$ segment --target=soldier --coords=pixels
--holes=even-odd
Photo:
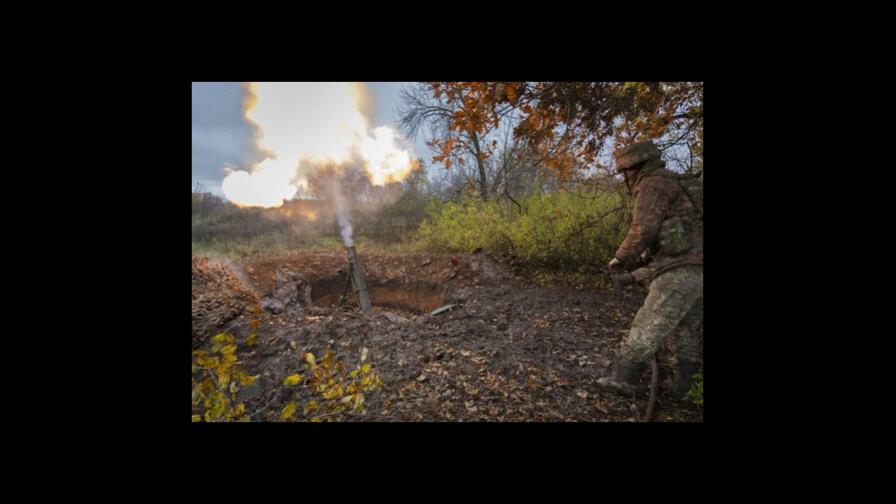
[[[624,174],[627,187],[634,197],[634,216],[628,234],[609,263],[611,272],[621,266],[631,267],[645,251],[652,259],[647,266],[627,275],[630,281],[650,280],[649,293],[635,317],[628,335],[618,351],[612,376],[604,377],[598,381],[599,388],[618,393],[631,393],[641,376],[646,364],[667,337],[674,335],[673,342],[676,358],[672,395],[682,399],[691,386],[693,374],[700,370],[700,344],[697,332],[703,316],[703,251],[702,186],[695,190],[696,178],[687,179],[666,170],[658,149],[652,142],[640,142],[619,150],[614,154],[617,170]]]

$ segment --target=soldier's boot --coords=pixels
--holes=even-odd
[[[597,383],[598,388],[610,392],[620,394],[631,394],[634,390],[645,368],[646,363],[639,363],[631,361],[620,360],[615,363],[613,375],[600,378]]]
[[[700,369],[699,363],[688,361],[680,361],[676,363],[674,371],[674,380],[671,392],[672,396],[679,400],[683,400],[693,384],[693,375],[697,373]]]

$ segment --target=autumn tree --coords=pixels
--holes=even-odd
[[[469,151],[470,141],[500,127],[502,123],[512,121],[514,138],[522,140],[529,152],[535,153],[540,163],[560,179],[570,178],[583,171],[607,171],[611,166],[610,154],[614,149],[635,141],[651,140],[670,153],[690,171],[702,163],[703,141],[703,82],[428,82],[426,86],[431,95],[429,102],[420,97],[422,87],[416,91],[414,103],[429,103],[427,107],[403,117],[403,123],[412,126],[429,117],[436,117],[445,124],[441,135],[436,136],[430,143],[441,153],[433,159],[450,167],[455,156]],[[487,157],[493,153],[489,150],[479,151]]]
[[[512,202],[521,214],[523,209],[514,196],[527,196],[542,188],[540,183],[545,179],[538,176],[540,172],[538,156],[521,140],[512,136],[512,128],[504,128],[494,160],[493,166],[495,167],[492,177],[492,193],[503,197]]]
[[[426,128],[432,137],[427,143],[433,151],[433,162],[442,163],[447,170],[456,164],[465,169],[470,163],[475,167],[479,195],[484,199],[488,198],[490,189],[487,165],[489,158],[493,156],[497,141],[489,138],[496,129],[499,123],[479,124],[474,117],[468,114],[468,108],[477,104],[462,93],[447,93],[433,92],[429,84],[417,83],[404,88],[401,93],[402,103],[399,109],[400,123],[403,130],[410,137],[415,138]],[[457,127],[462,122],[470,127],[464,128]]]

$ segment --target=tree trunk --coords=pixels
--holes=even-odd
[[[477,165],[479,173],[479,182],[481,195],[483,200],[487,200],[488,196],[488,187],[486,173],[481,157],[481,153],[478,140],[478,136],[475,132],[471,134],[471,138],[474,148]]]

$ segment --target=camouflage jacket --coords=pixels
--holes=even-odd
[[[639,173],[634,185],[634,215],[628,234],[614,256],[627,267],[633,265],[644,251],[648,251],[653,257],[647,267],[650,272],[649,279],[678,266],[693,264],[703,265],[703,224],[695,207],[672,173],[666,170],[664,161],[649,161]]]

